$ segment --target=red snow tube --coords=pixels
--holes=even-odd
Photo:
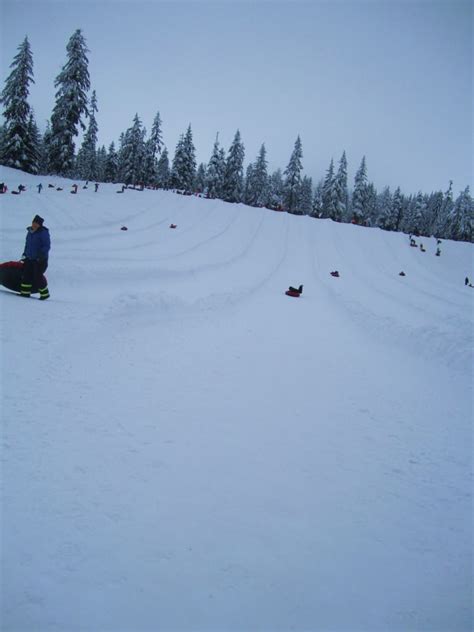
[[[8,261],[0,264],[0,284],[9,289],[16,292],[21,292],[21,281],[23,273],[23,262],[19,261]],[[41,287],[47,287],[47,282],[46,277],[43,275],[41,282]],[[38,293],[39,289],[35,284],[32,288],[32,293]]]
[[[295,297],[300,297],[301,294],[299,292],[295,291],[288,290],[284,293],[288,296]]]

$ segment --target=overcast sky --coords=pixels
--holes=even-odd
[[[367,158],[368,177],[379,188],[399,185],[405,193],[446,189],[453,178],[455,193],[473,183],[473,75],[472,71],[473,13],[471,0],[353,0],[309,1],[181,0],[167,1],[81,0],[0,0],[2,88],[18,46],[27,34],[33,51],[35,85],[31,85],[30,102],[42,131],[54,105],[54,81],[66,61],[66,44],[75,30],[81,28],[88,44],[91,84],[98,97],[99,143],[107,146],[131,125],[136,112],[149,131],[156,113],[160,111],[164,140],[172,159],[179,137],[191,123],[198,162],[208,162],[217,131],[226,153],[238,128],[246,149],[245,165],[254,160],[265,142],[270,171],[287,166],[298,133],[302,139],[304,172],[316,184],[325,174],[331,158],[337,163],[345,149],[349,165],[349,186],[364,154]]]

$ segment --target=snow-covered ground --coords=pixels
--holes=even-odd
[[[427,252],[409,246],[408,236],[159,191],[115,193],[120,187],[105,184],[69,195],[71,181],[31,176],[2,167],[0,177],[11,189],[25,183],[25,193],[1,196],[1,261],[20,259],[32,215],[40,213],[51,231],[52,247],[48,276],[51,300],[22,299],[2,287],[0,291],[1,326],[2,482],[2,631],[287,631],[458,631],[472,628],[472,343],[474,290],[464,285],[465,276],[473,277],[472,244],[443,241],[438,258],[435,239],[421,239]],[[287,286],[305,284],[301,299],[284,296]]]

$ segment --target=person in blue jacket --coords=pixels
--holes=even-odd
[[[44,219],[36,214],[32,221],[32,225],[27,228],[27,234],[23,256],[24,266],[21,285],[21,296],[30,297],[34,282],[38,286],[40,295],[40,300],[47,300],[50,296],[47,285],[44,287],[43,275],[47,268],[50,248],[50,236],[48,228],[44,225]]]

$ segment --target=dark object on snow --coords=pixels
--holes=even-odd
[[[11,191],[11,194],[15,195],[19,195],[21,193],[17,191]]]
[[[63,191],[63,189],[59,187],[55,190],[59,191]]]
[[[168,228],[172,229],[176,229],[177,227],[177,225],[175,224],[170,224],[170,227]]]
[[[337,271],[333,271],[329,274],[331,274],[331,276],[339,278],[340,276],[339,272],[336,270]]]
[[[435,254],[436,256],[440,256],[441,252],[440,248],[438,247]]]
[[[9,289],[15,292],[21,292],[21,285],[24,268],[24,263],[21,261],[11,261],[0,264],[0,284]],[[39,293],[39,287],[37,283],[33,282],[31,293]],[[43,274],[40,283],[41,287],[43,288],[47,287],[47,282],[46,278]]]
[[[294,292],[299,292],[297,293],[302,294],[303,290],[303,285],[301,285],[297,288],[295,288],[292,286],[289,287],[289,291]]]
[[[465,284],[466,286],[469,285],[469,279],[467,276],[465,279]]]
[[[399,276],[406,276],[406,275],[402,270],[399,274]]]
[[[41,193],[41,191],[43,187],[44,186],[40,183],[37,185],[38,193]]]
[[[291,285],[285,293],[287,296],[298,297],[302,294],[303,290],[303,285],[300,285],[299,288],[296,288],[292,286]]]
[[[72,189],[70,193],[73,194],[77,194],[78,186],[77,184],[73,184],[72,187]]]
[[[437,243],[438,245],[442,243],[441,239],[437,239]]]
[[[6,193],[7,189],[6,185],[2,182],[1,184],[0,182],[0,194]]]
[[[48,184],[48,188],[55,188],[55,185],[51,184]]]
[[[95,192],[97,192],[99,187],[99,184],[97,183],[95,183]]]
[[[125,226],[122,226],[121,229],[122,231],[126,231],[129,229]]]
[[[422,252],[426,252],[425,248],[424,248],[423,244],[420,244],[420,249]]]

